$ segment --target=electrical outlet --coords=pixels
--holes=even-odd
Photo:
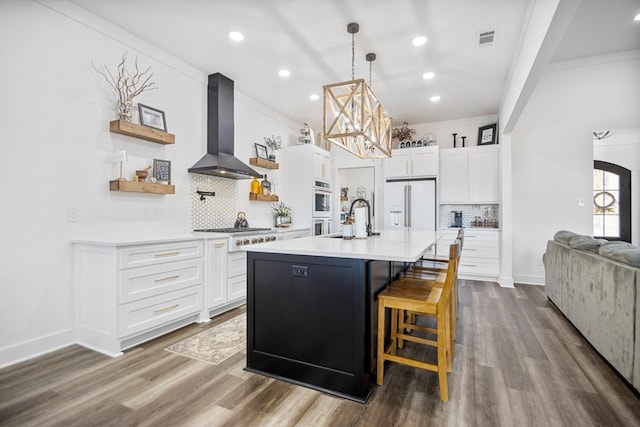
[[[67,217],[67,222],[78,222],[79,220],[79,208],[77,207],[68,207],[66,211]]]
[[[540,257],[537,261],[537,266],[539,267],[543,267],[543,261]]]
[[[585,199],[583,197],[579,197],[578,200],[578,206],[582,207],[585,206]]]

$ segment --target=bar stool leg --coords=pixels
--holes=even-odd
[[[385,307],[382,301],[379,301],[378,314],[378,323],[377,346],[377,363],[376,382],[379,386],[383,384],[384,368],[384,348],[385,316]]]

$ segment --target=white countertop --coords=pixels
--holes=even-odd
[[[121,232],[110,230],[103,232],[93,232],[84,234],[72,239],[72,243],[77,244],[108,246],[126,246],[163,243],[169,243],[179,241],[203,240],[218,239],[225,239],[235,233],[207,232],[163,233],[145,231],[133,232],[130,230],[125,230]],[[309,227],[289,227],[287,228],[273,228],[270,233],[277,233],[303,231],[310,231]],[[245,235],[251,233],[247,232]]]
[[[244,251],[272,253],[332,257],[411,262],[418,260],[431,245],[435,243],[440,233],[436,231],[381,230],[379,236],[372,236],[365,239],[359,239],[345,240],[341,238],[336,238],[321,236],[308,237],[249,245],[242,247]]]

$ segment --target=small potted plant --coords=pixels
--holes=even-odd
[[[268,160],[275,162],[275,151],[281,150],[282,146],[282,137],[273,135],[270,137],[264,137],[265,145],[271,150],[271,154],[268,155]]]
[[[293,210],[282,202],[278,203],[272,203],[273,214],[275,219],[275,223],[276,227],[288,227],[291,223],[291,211]]]

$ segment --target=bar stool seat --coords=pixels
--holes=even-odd
[[[445,280],[439,283],[434,281],[422,280],[418,283],[408,279],[394,281],[378,295],[378,315],[377,384],[382,386],[384,375],[384,361],[390,361],[400,363],[438,373],[441,401],[448,402],[447,372],[451,371],[451,361],[453,346],[453,342],[451,334],[451,300],[453,284],[457,278],[457,273],[460,243],[455,243],[450,246],[450,252]],[[405,311],[428,315],[436,318],[437,327],[433,329],[427,328],[427,332],[431,332],[437,335],[435,340],[425,338],[405,333],[406,324],[405,319]],[[398,355],[397,348],[402,346],[403,341],[409,341],[432,346],[437,348],[437,362],[433,363]],[[391,333],[389,346],[385,347],[385,320],[387,308],[391,310]],[[417,325],[409,324],[410,330],[422,330]]]

